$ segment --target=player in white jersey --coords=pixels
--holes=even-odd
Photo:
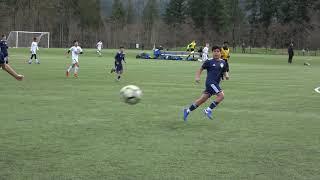
[[[209,47],[209,43],[206,43],[206,46],[203,48],[202,53],[202,60],[203,62],[209,59],[208,57]]]
[[[101,52],[103,45],[102,41],[100,40],[99,40],[96,45],[97,51],[97,53],[100,57],[102,55]]]
[[[79,54],[82,54],[83,52],[82,48],[79,45],[78,41],[76,39],[74,42],[74,46],[73,46],[69,49],[67,53],[69,54],[71,51],[72,62],[70,66],[69,67],[66,72],[66,76],[69,77],[69,72],[70,74],[71,69],[74,69],[74,77],[78,78],[79,62]]]
[[[35,58],[36,64],[40,64],[40,63],[37,58],[37,50],[39,50],[38,45],[37,38],[35,38],[37,37],[33,38],[33,43],[32,41],[30,49],[31,55],[30,60],[28,62],[30,65],[32,62],[33,57]]]

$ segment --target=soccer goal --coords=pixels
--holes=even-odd
[[[11,31],[7,39],[7,43],[9,47],[16,47],[14,48],[23,47],[30,47],[30,46],[32,42],[35,37],[37,38],[38,45],[39,47],[48,48],[50,47],[50,32],[38,32],[20,31]]]

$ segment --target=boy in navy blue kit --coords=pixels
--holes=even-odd
[[[224,94],[222,89],[221,89],[219,84],[221,80],[221,76],[223,75],[227,80],[229,79],[229,75],[227,71],[227,67],[225,61],[221,59],[221,48],[218,46],[213,46],[212,49],[213,55],[213,59],[208,59],[210,60],[205,61],[198,71],[197,70],[195,80],[198,84],[200,81],[200,76],[203,70],[207,70],[207,76],[206,80],[205,89],[203,93],[200,98],[197,99],[188,109],[184,109],[183,112],[183,117],[184,121],[187,121],[187,118],[191,111],[195,110],[198,107],[209,99],[212,95],[216,95],[216,99],[211,103],[209,107],[203,110],[204,114],[210,119],[212,119],[212,110],[216,107],[217,107],[219,103],[223,101],[224,97]]]
[[[116,72],[117,74],[117,80],[120,81],[121,75],[123,72],[123,68],[122,61],[126,63],[125,58],[124,47],[120,47],[120,48],[115,57],[115,67],[111,69],[111,73]]]

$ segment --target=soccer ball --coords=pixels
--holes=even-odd
[[[140,88],[134,85],[128,85],[124,87],[120,90],[120,96],[123,102],[133,105],[138,103],[141,100],[142,92]]]

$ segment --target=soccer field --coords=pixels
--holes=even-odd
[[[206,103],[190,114],[187,124],[182,119],[182,109],[189,106],[203,92],[206,72],[203,73],[200,85],[194,82],[195,71],[201,66],[200,62],[140,60],[135,59],[136,51],[127,51],[127,56],[124,75],[119,83],[115,81],[115,75],[110,73],[116,50],[104,51],[103,57],[97,57],[93,49],[84,49],[84,54],[80,58],[80,70],[78,79],[65,77],[65,68],[72,61],[64,55],[65,49],[41,49],[39,53],[41,64],[26,64],[29,57],[28,49],[10,49],[10,62],[17,71],[25,75],[25,80],[20,83],[4,72],[0,72],[0,179],[9,180],[30,179],[34,180],[55,179],[210,179],[309,179],[320,179],[320,94],[314,91],[320,84],[320,57],[294,57],[293,64],[289,65],[286,56],[266,55],[232,54],[230,59],[231,77],[229,81],[223,81],[221,85],[225,93],[225,100],[215,109],[213,120],[207,120],[201,111],[212,101]],[[136,105],[128,105],[120,101],[119,90],[124,86],[131,84],[138,85],[143,91],[142,101]],[[307,60],[312,66],[302,66]]]

